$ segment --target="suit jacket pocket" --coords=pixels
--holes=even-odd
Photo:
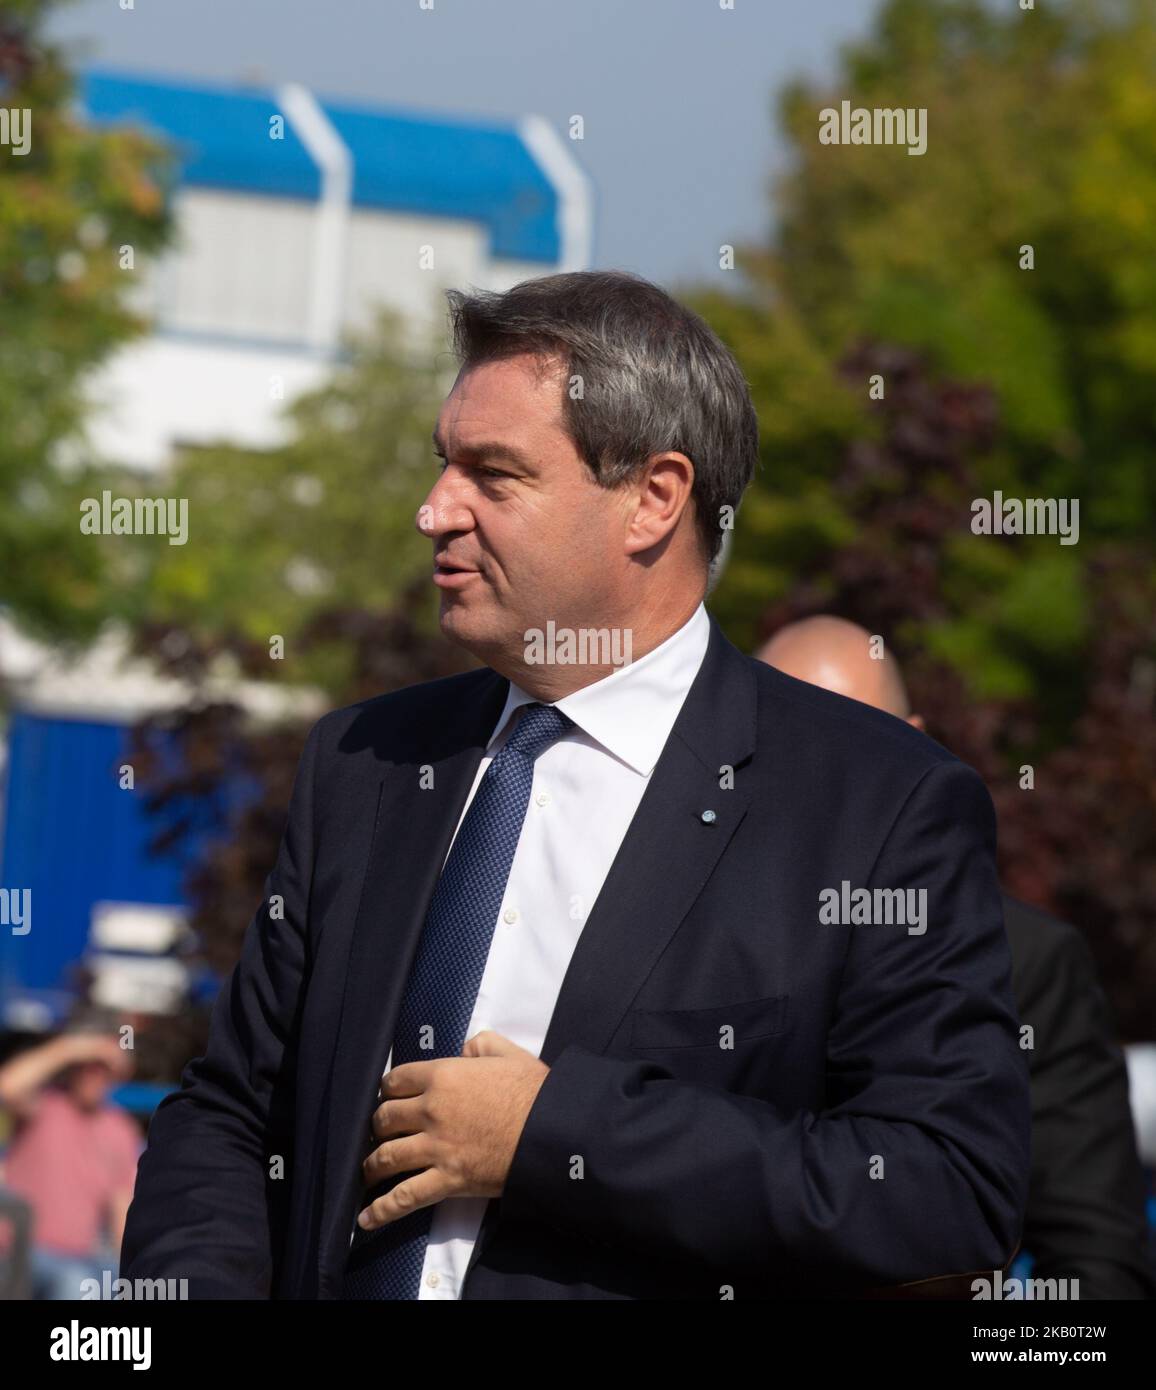
[[[633,1010],[630,1046],[641,1048],[719,1047],[725,1035],[720,1031],[727,1026],[732,1027],[734,1043],[770,1036],[781,1032],[785,1026],[789,996],[782,995],[698,1009],[655,1011]]]

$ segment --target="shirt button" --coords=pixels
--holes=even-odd
[[[503,920],[508,924],[513,924],[517,921],[518,915],[517,911],[512,908],[507,908],[503,914]]]
[[[545,806],[550,800],[550,796],[548,792],[542,791],[537,794],[535,799],[538,806]]]
[[[439,1275],[435,1272],[430,1272],[426,1277],[426,1283],[429,1288],[437,1288],[440,1282]]]

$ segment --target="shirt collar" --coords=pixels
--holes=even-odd
[[[573,720],[578,729],[642,775],[648,776],[655,766],[687,694],[699,670],[709,642],[710,621],[702,602],[683,626],[644,656],[555,702],[557,708]],[[506,701],[486,751],[491,754],[516,708],[538,699],[511,680]]]

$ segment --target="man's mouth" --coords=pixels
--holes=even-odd
[[[480,572],[474,569],[446,561],[436,560],[434,566],[433,577],[435,584],[447,587],[456,587],[468,582],[469,578]]]

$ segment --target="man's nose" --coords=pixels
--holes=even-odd
[[[415,521],[418,530],[427,537],[435,538],[448,533],[469,530],[472,525],[472,514],[453,484],[453,480],[443,474],[435,483],[417,513]]]

